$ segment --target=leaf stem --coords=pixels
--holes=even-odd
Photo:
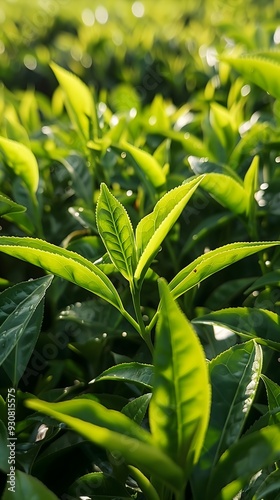
[[[152,355],[154,350],[153,345],[151,339],[150,332],[145,326],[142,315],[140,301],[140,290],[135,282],[130,283],[130,287],[133,303],[135,312],[139,327],[138,329],[139,333],[147,345]]]

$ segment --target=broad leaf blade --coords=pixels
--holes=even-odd
[[[266,52],[252,55],[248,54],[238,57],[222,57],[222,60],[226,62],[244,76],[244,79],[254,83],[273,96],[278,99],[280,98],[279,80],[280,76],[280,59],[276,52]]]
[[[149,181],[155,188],[159,188],[163,186],[166,181],[166,177],[162,168],[155,158],[149,153],[130,144],[125,141],[121,141],[121,147],[125,152],[129,153],[145,176]]]
[[[76,127],[82,138],[87,141],[92,138],[92,123],[95,119],[95,113],[93,97],[88,87],[75,75],[54,63],[50,65],[65,95],[65,102],[68,114],[72,122]],[[96,129],[96,123],[94,125]]]
[[[5,237],[0,237],[0,251],[43,268],[44,270],[61,277],[86,289],[106,300],[122,312],[123,309],[122,302],[115,288],[107,276],[95,265],[88,260],[78,254],[38,239],[29,238]]]
[[[279,240],[269,242],[239,242],[229,244],[208,252],[200,256],[187,266],[180,271],[169,284],[170,289],[174,298],[177,298],[184,293],[208,277],[226,267],[246,257],[254,254],[267,248],[280,244]]]
[[[69,498],[74,499],[77,495],[77,491],[79,494],[79,498],[91,498],[86,495],[90,495],[94,492],[94,498],[102,500],[121,500],[131,498],[130,494],[124,486],[114,478],[102,472],[94,472],[85,475],[79,478],[70,486],[69,491]],[[80,497],[82,493],[84,496]]]
[[[26,401],[26,405],[30,408],[44,413],[55,418],[60,421],[65,423],[92,442],[107,449],[112,452],[118,452],[127,463],[156,476],[175,491],[181,489],[184,481],[183,472],[176,464],[155,445],[151,435],[126,416],[114,410],[109,410],[93,400],[78,399],[61,403],[49,403],[33,399]]]
[[[262,309],[239,307],[237,308],[228,308],[213,312],[203,316],[194,319],[193,323],[201,323],[221,326],[231,330],[242,337],[244,339],[254,339],[260,344],[268,346],[276,350],[280,351],[280,333],[279,329],[280,319],[278,315],[271,311]]]
[[[41,304],[47,289],[50,286],[53,276],[46,276],[35,280],[18,284],[3,291],[0,296],[0,366],[11,354],[15,366],[7,365],[7,372],[13,382],[16,383],[22,374],[31,355],[40,330],[40,318],[41,312],[39,308],[39,317],[36,316],[37,309]]]
[[[280,386],[275,382],[271,380],[267,377],[264,375],[262,375],[262,379],[264,382],[266,390],[268,402],[268,407],[270,412],[274,412],[272,411],[280,407]],[[280,423],[280,413],[276,413],[276,414],[271,416],[270,419],[272,423]]]
[[[34,155],[30,149],[24,145],[12,140],[0,136],[0,150],[2,154],[7,165],[13,170],[16,175],[20,176],[26,185],[28,189],[32,194],[36,193],[38,187],[39,177],[39,171],[37,161]]]
[[[92,382],[95,382],[105,380],[110,380],[121,381],[129,383],[135,383],[144,387],[145,388],[152,389],[152,381],[154,373],[154,369],[153,365],[135,362],[128,363],[122,363],[115,366],[109,368],[96,377]]]
[[[122,413],[123,413],[130,418],[136,422],[140,425],[141,425],[149,405],[151,398],[152,394],[151,393],[147,393],[131,401],[126,405],[122,408]]]
[[[257,390],[261,372],[262,364],[262,352],[260,346],[251,341],[244,344],[236,345],[232,347],[218,356],[209,363],[209,371],[212,389],[212,404],[210,420],[203,447],[203,451],[197,468],[194,473],[193,482],[196,492],[202,495],[206,488],[208,480],[214,467],[223,453],[239,439],[252,404]]]
[[[180,186],[175,188],[164,195],[155,206],[153,212],[142,219],[139,223],[136,229],[136,242],[138,263],[135,272],[135,279],[140,280],[144,275],[149,266],[159,249],[162,242],[182,212],[185,206],[200,183],[203,177],[198,177]]]
[[[208,491],[204,497],[207,500],[232,500],[236,496],[238,492],[248,484],[253,475],[264,468],[269,466],[280,459],[280,449],[279,445],[280,439],[280,425],[274,425],[262,429],[242,438],[224,453],[214,470],[209,484]]]
[[[192,467],[197,461],[199,457],[208,423],[210,408],[210,390],[208,370],[203,350],[194,330],[173,299],[163,279],[160,283],[161,306],[156,331],[156,338],[154,358],[155,369],[153,387],[153,395],[151,400],[149,413],[151,430],[155,440],[162,449],[189,474]]]
[[[101,184],[101,192],[98,200],[96,212],[97,226],[100,235],[111,259],[117,268],[127,280],[131,281],[133,277],[133,271],[135,259],[135,244],[133,231],[131,223],[127,213],[125,209],[122,205],[110,192],[105,184]]]
[[[3,495],[2,500],[16,500],[31,499],[58,500],[58,497],[52,492],[40,481],[37,478],[27,474],[19,470],[16,470],[15,475],[15,487],[14,491],[8,489],[11,485],[7,484]]]
[[[245,212],[247,207],[246,201],[247,197],[244,187],[234,179],[230,176],[218,173],[206,173],[201,183],[201,187],[203,188],[225,207],[232,211],[233,213],[240,214]]]

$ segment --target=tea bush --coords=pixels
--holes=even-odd
[[[57,0],[43,6],[32,3],[19,2],[16,10],[8,1],[0,11],[3,28],[1,75],[0,166],[1,263],[0,324],[0,465],[3,499],[133,498],[157,500],[280,499],[278,462],[280,458],[279,293],[279,79],[280,69],[278,13],[276,2],[190,2],[187,9],[183,3],[119,2],[117,10],[110,1],[96,7]]]

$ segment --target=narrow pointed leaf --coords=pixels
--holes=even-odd
[[[47,289],[50,286],[53,276],[46,276],[35,280],[18,284],[3,291],[0,295],[0,363],[1,366],[13,350],[13,358],[16,364],[14,368],[13,381],[17,382],[19,377],[23,372],[30,357],[40,329],[37,332],[38,322],[40,325],[40,319],[33,324],[34,316],[43,299]],[[11,377],[11,369],[9,368],[8,373]]]
[[[127,280],[132,280],[133,276],[133,270],[135,259],[135,243],[133,231],[131,223],[127,213],[125,209],[122,205],[110,192],[105,184],[101,184],[101,192],[97,203],[96,216],[98,230],[101,237],[111,259],[117,268]]]
[[[51,273],[61,277],[86,289],[106,300],[121,311],[123,310],[122,302],[115,288],[107,276],[95,265],[85,258],[76,253],[51,244],[39,239],[10,237],[0,237],[0,251],[38,266]]]
[[[261,288],[272,285],[278,285],[280,282],[280,270],[277,269],[264,275],[255,280],[253,284],[244,292],[248,294],[260,288]]]
[[[26,207],[17,203],[16,203],[6,196],[2,194],[0,194],[0,216],[2,216],[14,213],[24,212],[26,211]]]
[[[276,350],[280,351],[280,329],[279,331],[280,317],[275,313],[268,310],[253,308],[237,307],[239,308],[228,308],[213,312],[203,316],[194,319],[193,323],[199,323],[215,325],[219,325],[231,330],[239,335],[244,339],[253,339],[260,344],[268,346]]]
[[[122,413],[123,413],[127,416],[133,420],[138,424],[141,425],[149,405],[151,399],[152,393],[148,393],[134,399],[122,408]]]
[[[88,87],[75,75],[54,63],[50,65],[65,95],[65,102],[68,114],[72,122],[84,140],[89,141],[92,137],[92,124],[95,119],[95,114],[93,97]]]
[[[155,366],[154,371],[153,394],[150,405],[149,415],[151,432],[159,446],[177,463],[189,474],[192,467],[197,461],[199,457],[208,423],[210,410],[210,388],[208,370],[203,349],[194,330],[173,299],[164,280],[159,280],[161,305],[156,331],[156,337],[154,359]]]
[[[19,500],[28,499],[33,500],[37,499],[52,500],[58,500],[58,497],[52,492],[40,481],[36,478],[19,470],[15,470],[15,487],[14,491],[9,490],[10,485],[7,483],[6,488],[3,494],[2,500]]]
[[[135,362],[128,363],[122,363],[115,366],[109,368],[96,377],[92,382],[95,382],[105,380],[109,380],[122,381],[130,383],[135,383],[149,389],[153,388],[152,387],[152,381],[154,373],[154,369],[153,365]]]
[[[222,456],[214,470],[209,485],[207,493],[204,496],[205,500],[233,500],[239,491],[247,485],[254,474],[266,467],[270,466],[280,459],[280,449],[279,445],[280,439],[280,425],[273,425],[262,429],[242,438],[225,452]]]
[[[267,248],[280,244],[280,241],[271,241],[269,242],[241,242],[229,244],[208,252],[200,256],[187,266],[180,271],[169,284],[170,289],[174,298],[178,298],[182,294],[213,274],[230,265],[246,257],[254,254]]]
[[[26,405],[30,408],[44,413],[55,418],[60,421],[65,423],[90,441],[112,452],[118,452],[128,464],[133,465],[143,471],[147,471],[157,477],[174,490],[180,490],[184,481],[183,472],[175,463],[156,446],[151,435],[126,416],[114,410],[109,410],[93,400],[78,399],[61,403],[48,403],[43,401],[31,399],[26,401]]]
[[[0,137],[0,151],[4,158],[5,163],[14,171],[15,175],[21,177],[30,192],[34,194],[37,191],[39,179],[39,173],[37,161],[34,155],[30,149],[24,145],[15,141],[2,137]]]
[[[244,79],[254,83],[273,96],[278,99],[280,98],[279,80],[280,76],[280,58],[276,51],[272,52],[257,53],[252,55],[248,54],[238,57],[223,57],[222,60],[226,62],[240,73],[241,73]]]
[[[125,141],[121,141],[121,146],[122,150],[129,153],[145,176],[151,183],[155,188],[159,188],[164,185],[166,181],[166,177],[162,168],[156,159],[152,155],[145,151],[130,144]]]
[[[264,382],[266,390],[268,402],[268,407],[270,412],[274,412],[272,411],[280,407],[280,386],[275,382],[271,380],[267,377],[264,375],[262,375],[262,379]],[[271,422],[276,424],[276,423],[280,424],[280,413],[276,413],[269,418]]]
[[[276,496],[272,497],[276,500],[278,500],[279,496],[280,488],[280,469],[277,469],[268,475],[259,487],[256,492],[254,498],[254,500],[262,500],[267,497],[273,493]],[[277,493],[279,495],[276,497]],[[272,498],[271,495],[270,498]]]
[[[230,176],[218,173],[206,173],[201,183],[201,187],[203,188],[225,207],[232,211],[232,212],[236,214],[240,214],[245,212],[247,207],[246,200],[247,198],[245,190],[243,186]]]
[[[258,177],[259,165],[259,157],[256,155],[253,159],[244,179],[244,188],[246,195],[247,204],[246,211],[247,215],[254,214],[254,208],[256,205],[256,201],[254,197],[255,193],[257,190]]]
[[[202,454],[193,478],[193,482],[197,495],[202,495],[206,488],[208,480],[214,467],[223,453],[239,439],[252,404],[257,390],[261,372],[262,364],[262,352],[260,346],[251,341],[244,344],[235,345],[212,360],[209,364],[209,371],[212,389],[212,404],[210,421],[205,438]]]
[[[135,272],[135,279],[139,280],[144,276],[146,271],[159,250],[161,244],[168,233],[181,214],[184,208],[201,181],[203,177],[198,177],[180,186],[175,188],[164,195],[156,204],[152,213],[143,218],[139,223],[136,229],[136,242],[138,262]]]

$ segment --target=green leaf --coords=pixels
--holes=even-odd
[[[244,188],[246,195],[247,206],[246,211],[247,215],[254,217],[254,210],[256,206],[256,201],[254,197],[256,190],[257,192],[258,182],[259,161],[259,157],[255,156],[253,159],[244,179]]]
[[[222,456],[215,468],[211,477],[207,493],[204,496],[205,500],[232,500],[238,492],[248,484],[252,476],[264,468],[271,465],[275,462],[280,459],[280,449],[279,445],[280,439],[280,425],[274,425],[262,429],[242,438],[228,449]]]
[[[38,187],[39,177],[39,173],[37,161],[34,155],[31,150],[24,145],[12,140],[0,136],[0,151],[4,158],[5,163],[13,170],[16,175],[22,178],[28,189],[32,194],[36,193]]]
[[[95,265],[88,260],[78,254],[46,242],[42,240],[24,237],[23,238],[11,237],[0,237],[0,251],[8,254],[25,261],[29,262],[42,268],[46,271],[52,273],[80,286],[106,300],[122,312],[123,306],[120,298],[115,288],[107,276]]]
[[[203,188],[215,198],[219,202],[224,206],[236,214],[240,214],[245,212],[247,207],[247,202],[246,204],[247,197],[246,192],[243,186],[230,176],[218,173],[207,173],[202,180],[201,187]]]
[[[3,291],[0,296],[0,366],[7,360],[3,366],[15,386],[24,371],[31,355],[39,333],[42,319],[42,301],[48,287],[50,286],[53,276],[46,276],[35,280],[18,284]]]
[[[223,56],[222,60],[226,62],[244,76],[244,79],[254,83],[277,99],[280,98],[279,80],[280,76],[280,58],[278,53],[270,51],[272,52],[257,53],[255,54],[245,54],[239,57],[227,56]]]
[[[280,469],[277,469],[267,476],[257,490],[254,497],[254,500],[262,500],[272,493],[276,494],[278,493],[279,495],[280,487]],[[276,497],[272,497],[275,499],[276,500]]]
[[[200,323],[213,325],[217,324],[223,327],[227,328],[241,336],[241,338],[246,340],[253,339],[260,344],[268,346],[276,350],[280,351],[280,340],[279,325],[280,319],[278,315],[271,311],[262,309],[239,307],[237,308],[228,308],[213,312],[193,320],[194,323]]]
[[[150,402],[152,395],[152,393],[148,393],[134,399],[127,404],[122,408],[122,413],[123,413],[138,424],[141,425],[142,422],[144,418]]]
[[[131,498],[129,493],[124,486],[120,483],[114,478],[101,472],[94,472],[85,475],[79,478],[70,486],[69,491],[71,498],[92,498],[87,495],[92,495],[94,490],[94,499],[96,500],[100,499],[105,500],[120,500],[124,499]]]
[[[166,177],[162,168],[156,159],[152,155],[145,151],[130,144],[125,141],[121,141],[121,146],[122,150],[129,154],[133,159],[142,172],[149,181],[155,188],[159,188],[163,186],[166,181]]]
[[[2,194],[0,194],[0,216],[3,216],[9,214],[21,212],[25,212],[26,211],[26,207],[17,203],[16,203],[6,196]]]
[[[101,192],[98,200],[96,212],[97,225],[99,233],[112,261],[125,278],[130,281],[132,281],[135,262],[135,243],[132,225],[125,209],[121,203],[112,195],[104,183],[101,186]]]
[[[269,242],[239,242],[229,244],[208,252],[200,256],[187,266],[180,271],[169,284],[170,289],[174,298],[178,298],[182,294],[213,274],[230,265],[246,257],[272,246],[279,245],[280,241],[273,241]]]
[[[266,390],[268,402],[268,407],[270,412],[271,412],[275,409],[280,407],[280,386],[275,382],[274,382],[264,375],[262,375],[262,379],[264,382]],[[276,414],[271,416],[270,419],[271,423],[279,424],[280,422],[280,413],[276,413]]]
[[[129,418],[119,412],[113,410],[109,410],[93,400],[77,399],[60,403],[48,403],[43,401],[31,399],[26,401],[26,405],[30,408],[47,414],[68,425],[90,441],[112,452],[119,453],[127,463],[156,476],[164,483],[176,491],[181,490],[184,480],[183,471],[166,455],[156,446],[150,434],[139,426]]]
[[[129,383],[135,383],[149,389],[153,388],[152,387],[152,381],[154,373],[154,369],[153,365],[135,362],[131,362],[129,363],[122,363],[112,367],[104,371],[91,382],[95,382],[104,380],[108,380],[123,381]]]
[[[212,471],[222,454],[239,439],[252,404],[257,390],[261,372],[262,364],[262,350],[253,340],[243,344],[233,346],[228,350],[219,355],[209,363],[209,371],[212,389],[212,404],[210,420],[203,447],[203,451],[193,478],[193,483],[195,486],[195,491],[202,496]]]
[[[253,282],[252,286],[251,286],[244,292],[247,294],[251,293],[257,289],[272,285],[278,285],[280,282],[280,270],[276,269],[277,270],[265,274]]]
[[[73,124],[77,129],[83,139],[87,141],[93,138],[96,134],[97,123],[95,118],[96,114],[95,107],[92,94],[87,86],[75,75],[54,63],[51,63],[51,67],[65,95],[65,104],[70,118]],[[92,135],[92,128],[95,127],[94,133]]]
[[[10,467],[8,462],[9,458],[9,449],[7,445],[9,444],[8,437],[7,429],[6,427],[2,420],[0,420],[0,471],[5,472],[3,473],[8,473]]]
[[[25,499],[36,500],[42,499],[47,500],[58,500],[58,497],[52,492],[40,481],[38,479],[19,470],[15,470],[15,486],[13,490],[11,484],[7,483],[6,488],[3,495],[2,500],[21,500]]]
[[[210,388],[208,370],[203,350],[194,330],[173,299],[165,282],[161,278],[159,282],[161,301],[161,307],[157,324],[154,359],[154,370],[153,395],[151,400],[149,414],[151,432],[158,445],[177,463],[183,468],[188,476],[193,465],[198,461],[208,423],[210,412]]]
[[[136,243],[138,263],[135,272],[135,279],[138,280],[142,279],[156,254],[158,253],[162,242],[182,212],[185,206],[200,183],[203,177],[201,176],[173,189],[164,195],[156,204],[152,213],[143,218],[139,223],[136,229]]]

